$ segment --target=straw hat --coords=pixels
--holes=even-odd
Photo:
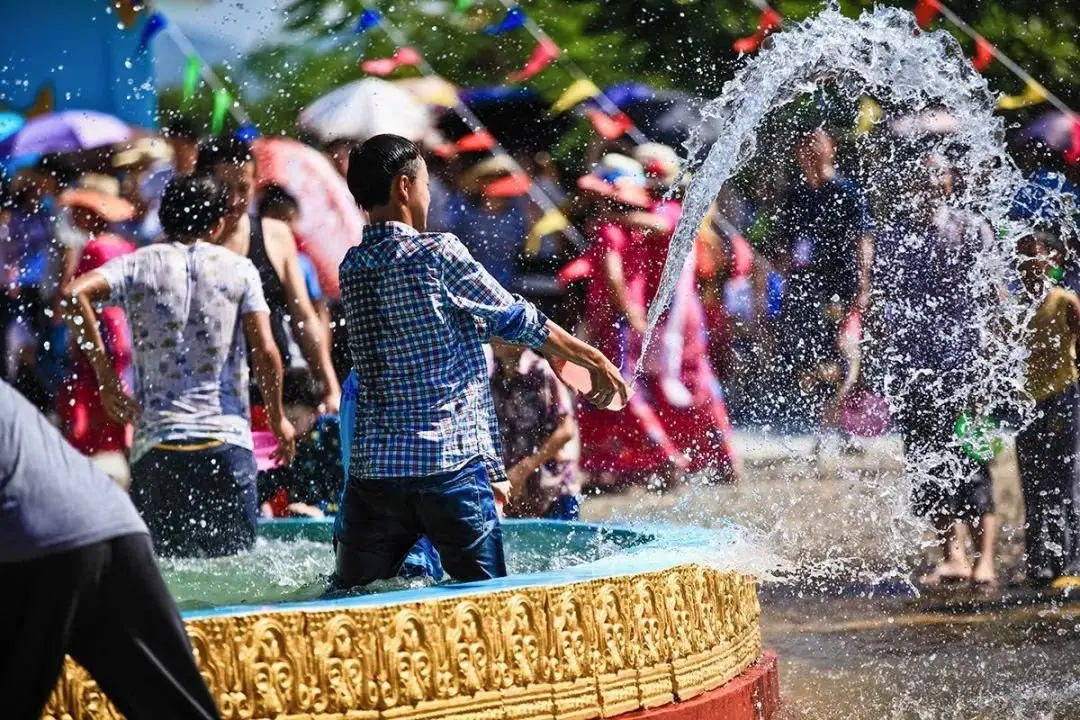
[[[592,171],[578,179],[577,184],[580,189],[632,207],[649,208],[652,202],[646,188],[647,180],[644,169],[638,161],[630,157],[616,153],[606,154]]]
[[[113,223],[126,221],[134,216],[135,210],[131,203],[120,197],[120,183],[114,178],[107,175],[88,173],[80,178],[76,187],[62,193],[59,198],[59,204],[68,207],[81,207],[95,212],[107,222]]]
[[[156,137],[143,137],[135,141],[128,147],[118,152],[113,156],[112,163],[113,168],[123,168],[135,165],[153,163],[159,161],[167,161],[173,159],[173,149],[166,141]]]
[[[516,197],[527,194],[533,182],[508,155],[495,155],[472,166],[463,176],[464,187],[476,193],[489,197]]]
[[[665,185],[671,185],[677,179],[680,169],[680,160],[675,150],[669,146],[658,143],[644,143],[635,147],[633,151],[633,156],[642,166],[649,179],[655,179]]]

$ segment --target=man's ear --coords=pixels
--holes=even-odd
[[[395,179],[395,183],[401,203],[406,205],[408,204],[411,190],[411,183],[409,178],[405,174],[401,174]]]

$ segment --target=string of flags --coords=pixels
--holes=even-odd
[[[783,17],[774,9],[767,4],[762,10],[757,29],[753,35],[748,36],[737,39],[732,46],[736,53],[749,54],[755,52],[767,36],[781,27],[783,22]]]
[[[422,60],[418,51],[410,47],[401,47],[395,51],[391,57],[369,60],[362,63],[361,67],[364,72],[382,77],[390,75],[400,67],[407,66],[418,66]]]

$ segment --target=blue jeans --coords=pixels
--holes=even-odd
[[[410,551],[423,534],[428,536],[448,574],[457,581],[472,581],[506,576],[501,527],[487,474],[479,460],[456,471],[419,478],[350,478],[344,494],[343,505],[339,510],[341,525],[336,554],[337,560],[333,585],[339,589],[347,589],[396,576]]]
[[[162,556],[194,557],[231,555],[254,546],[257,527],[258,503],[256,484],[257,466],[253,451],[224,443],[207,449],[189,450],[153,448],[132,466],[131,498],[149,528],[156,552]]]

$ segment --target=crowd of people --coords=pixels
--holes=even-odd
[[[916,201],[881,210],[844,168],[836,130],[815,127],[797,133],[786,165],[728,183],[716,198],[645,350],[648,309],[659,292],[670,241],[681,214],[680,159],[674,149],[654,143],[594,142],[586,171],[568,184],[548,155],[421,147],[428,188],[422,231],[452,234],[492,280],[597,348],[634,388],[622,413],[588,405],[567,388],[582,389],[554,357],[496,339],[482,299],[457,297],[454,305],[471,309],[484,339],[483,364],[494,424],[482,454],[499,458],[488,468],[500,514],[576,519],[584,490],[647,482],[670,488],[688,474],[714,482],[735,482],[741,474],[732,423],[812,433],[846,451],[859,452],[858,436],[897,428],[911,457],[948,452],[954,458],[917,472],[912,509],[932,522],[941,537],[942,561],[924,580],[994,585],[995,516],[986,458],[961,452],[955,422],[972,409],[964,395],[980,345],[974,313],[981,301],[956,280],[994,236],[989,224],[948,204],[963,180],[943,157],[926,157],[906,181]],[[252,545],[257,517],[336,515],[349,467],[371,462],[372,448],[356,446],[357,429],[370,422],[372,389],[356,376],[364,352],[352,332],[370,323],[370,312],[349,314],[351,290],[342,265],[340,298],[324,293],[315,266],[294,238],[303,204],[281,185],[258,185],[250,143],[236,136],[203,137],[181,117],[161,131],[93,156],[47,155],[4,176],[0,229],[5,291],[0,297],[0,344],[4,378],[59,426],[66,439],[129,488],[162,554],[227,554]],[[1047,211],[1047,196],[1076,191],[1045,156],[1015,207],[1039,231],[1022,242],[1019,291],[1038,304],[1030,324],[1029,392],[1041,411],[1017,439],[1027,504],[1029,575],[1045,583],[1078,572],[1080,517],[1074,451],[1076,414],[1074,257],[1058,227],[1063,210]],[[529,197],[537,188],[583,230],[584,242],[564,230],[533,234],[544,212]],[[364,210],[349,169],[362,144],[338,138],[321,149]],[[402,362],[411,370],[435,360],[419,326],[400,324]],[[380,472],[427,475],[432,468],[402,468],[417,447],[397,447]],[[375,376],[406,399],[412,381],[381,366]],[[958,529],[967,524],[975,541],[975,563],[966,560]],[[1061,269],[1062,281],[1039,280],[1040,262]],[[359,244],[409,245],[406,238],[365,238]]]

